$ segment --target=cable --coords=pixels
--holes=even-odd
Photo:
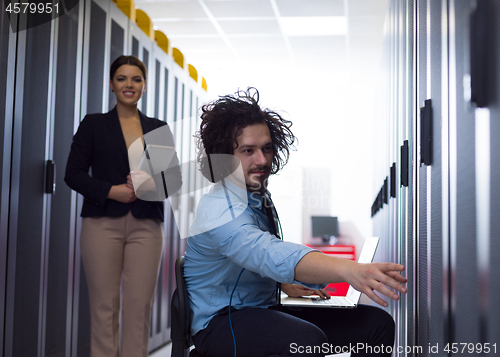
[[[238,356],[237,355],[237,350],[235,337],[234,332],[232,325],[231,316],[232,298],[237,286],[241,276],[245,268],[243,268],[239,274],[234,287],[230,296],[229,307],[229,318],[230,328],[233,340],[234,350],[234,357]],[[278,234],[278,238],[282,240],[283,240],[283,233],[280,221],[276,211],[275,209],[274,212],[276,215],[278,222],[278,223],[280,234]],[[279,302],[280,297],[279,295],[281,290],[280,285],[278,282],[277,296]],[[230,205],[229,197],[226,190],[226,197],[228,201]],[[252,210],[255,215],[254,207],[250,206]],[[224,180],[222,183],[224,187],[224,189],[227,190],[225,185],[224,184]],[[232,215],[235,215],[233,214],[231,204],[230,206]],[[270,222],[268,223],[272,224],[275,222]]]
[[[278,305],[281,305],[281,291],[282,291],[280,282],[277,282],[276,300]],[[278,237],[280,239],[283,241],[284,241],[282,228],[280,220],[276,210],[274,210],[275,213],[277,218],[280,234]]]
[[[229,318],[230,328],[232,335],[234,346],[234,357],[236,357],[236,342],[234,332],[232,325],[231,316],[231,310],[232,298],[239,281],[240,278],[245,268],[243,268],[240,273],[238,277],[232,292],[230,297],[229,306]]]
[[[283,235],[282,227],[278,216],[277,219],[278,217],[278,222],[280,233],[279,239],[280,238],[282,240],[284,240]]]

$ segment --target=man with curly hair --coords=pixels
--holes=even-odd
[[[232,95],[224,96],[202,107],[201,123],[198,135],[198,162],[205,177],[216,184],[201,198],[187,242],[184,273],[192,312],[191,330],[196,348],[203,356],[250,356],[323,356],[337,347],[347,347],[359,344],[372,347],[372,351],[388,351],[380,346],[392,346],[394,342],[394,321],[385,311],[376,307],[360,305],[355,309],[288,308],[277,305],[277,283],[281,283],[282,290],[290,296],[317,294],[323,298],[330,298],[324,289],[327,283],[345,281],[383,306],[388,306],[374,291],[396,300],[400,297],[392,289],[406,294],[405,279],[399,272],[405,269],[402,265],[390,263],[359,264],[353,261],[334,258],[302,245],[284,241],[279,238],[277,215],[267,189],[268,177],[285,167],[296,139],[290,129],[292,124],[277,113],[259,106],[259,95],[256,89],[250,88]],[[378,352],[377,356],[390,355]]]

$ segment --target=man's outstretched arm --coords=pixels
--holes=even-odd
[[[406,293],[407,289],[402,284],[408,280],[399,273],[405,269],[403,265],[392,263],[379,263],[361,264],[354,261],[337,258],[318,252],[310,252],[303,257],[297,264],[295,268],[295,279],[305,283],[320,284],[342,282],[347,282],[352,285],[355,289],[365,294],[374,301],[383,306],[389,305],[373,292],[376,291],[394,300],[398,300],[400,296],[389,288],[391,288],[402,293]]]

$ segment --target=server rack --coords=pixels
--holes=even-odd
[[[497,198],[500,188],[498,182],[499,115],[498,108],[499,28],[500,8],[497,2],[488,0],[456,0],[400,2],[395,0],[390,2],[387,26],[385,65],[387,70],[381,131],[376,133],[378,141],[385,141],[376,147],[378,161],[375,165],[375,177],[386,178],[388,166],[399,168],[401,175],[390,174],[397,179],[395,194],[385,204],[376,199],[372,211],[375,234],[387,237],[384,247],[384,259],[406,264],[409,290],[403,301],[390,304],[389,309],[399,327],[395,347],[403,347],[397,354],[408,356],[457,355],[461,353],[457,346],[468,348],[468,353],[481,354],[488,345],[493,352],[493,344],[500,342],[499,309],[491,303],[499,297],[499,280],[491,278],[499,271],[498,260],[493,258],[498,251],[498,220],[500,210]],[[378,192],[381,187],[377,184],[374,191]]]
[[[83,0],[61,17],[47,18],[46,23],[21,31],[14,31],[4,11],[0,20],[0,73],[5,74],[0,81],[0,112],[6,116],[0,130],[2,163],[0,201],[0,315],[1,319],[0,348],[4,356],[84,356],[90,353],[90,328],[86,281],[80,258],[81,209],[83,198],[67,187],[63,180],[66,162],[73,135],[85,113],[108,111],[114,104],[109,88],[109,65],[119,54],[135,52],[145,62],[149,72],[147,93],[139,107],[147,114],[174,124],[173,108],[181,103],[173,104],[173,71],[178,79],[178,88],[189,85],[193,93],[203,101],[204,91],[197,82],[187,80],[187,74],[148,36],[113,3],[105,0]],[[174,285],[173,263],[181,251],[177,226],[170,205],[166,200],[165,248],[153,310],[150,351],[164,344],[170,340],[169,320],[170,300]],[[179,129],[177,135],[188,143],[191,137]],[[180,156],[191,155],[180,151]],[[193,181],[188,176],[184,182]],[[14,14],[10,20],[17,21]]]
[[[6,316],[6,309],[7,291],[6,287],[7,277],[7,267],[9,224],[9,219],[11,180],[11,166],[12,144],[14,109],[14,85],[16,58],[17,32],[12,29],[17,29],[17,18],[14,14],[9,20],[5,11],[0,16],[0,48],[2,55],[0,58],[0,70],[1,76],[4,80],[0,80],[0,98],[5,98],[5,100],[0,100],[0,113],[3,114],[5,119],[0,127],[0,152],[2,156],[2,166],[0,172],[1,185],[0,196],[0,318],[4,323]],[[0,324],[0,347],[3,352],[5,345],[5,323]]]

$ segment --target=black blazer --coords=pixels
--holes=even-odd
[[[65,172],[65,181],[69,187],[81,194],[85,199],[81,213],[81,217],[96,217],[101,216],[118,217],[127,214],[130,210],[135,218],[150,218],[163,220],[163,202],[144,201],[139,199],[128,204],[105,198],[112,186],[126,183],[130,170],[127,149],[119,120],[116,107],[109,112],[104,114],[88,114],[81,122],[77,132],[74,136]],[[157,119],[150,118],[139,112],[143,134],[168,124]],[[177,160],[177,165],[173,169],[169,169],[170,174],[178,175],[179,188],[182,183],[177,155],[171,160]],[[174,146],[173,136],[169,130],[170,136],[167,140]],[[93,175],[88,175],[91,167]]]

